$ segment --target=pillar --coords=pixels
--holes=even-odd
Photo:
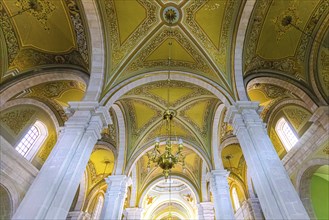
[[[214,220],[215,218],[214,210],[214,206],[212,202],[199,202],[201,203],[197,204],[198,210],[198,216],[199,220]]]
[[[131,179],[128,177],[124,175],[114,175],[106,178],[106,182],[108,186],[105,196],[105,200],[100,220],[101,219],[121,219],[123,211],[124,204],[128,186],[131,184]]]
[[[106,126],[110,116],[104,107],[99,107],[97,102],[78,102],[76,103],[70,103],[71,107],[69,109],[73,114],[66,123],[60,134],[55,146],[33,183],[29,189],[13,217],[13,219],[65,219],[67,215],[80,181],[83,175],[86,166],[93,148],[97,141],[100,137],[100,133],[103,127]]]
[[[142,216],[143,208],[126,208],[127,218],[125,219],[130,220],[137,220],[142,219]]]
[[[66,220],[89,220],[91,219],[91,215],[89,213],[81,211],[71,211],[73,212],[69,212],[67,217]]]
[[[258,103],[246,101],[240,101],[234,104],[236,105],[230,107],[226,116],[225,120],[231,123],[234,129],[234,133],[237,137],[239,141],[252,179],[265,217],[267,219],[309,219],[304,207],[289,178],[275,150],[267,133],[264,125],[258,114],[259,108]]]
[[[212,170],[209,174],[208,172],[208,176],[210,183],[210,189],[212,193],[214,202],[214,206],[216,218],[217,220],[224,219],[231,219],[229,220],[235,219],[231,201],[230,197],[230,193],[228,183],[228,179],[229,172],[224,169]]]

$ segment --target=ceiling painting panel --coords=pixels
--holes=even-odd
[[[309,49],[311,40],[310,37],[317,28],[329,11],[329,5],[327,0],[302,1],[292,0],[263,0],[257,2],[252,17],[252,21],[249,25],[247,36],[245,42],[245,48],[243,52],[244,66],[244,74],[254,72],[261,70],[273,71],[282,73],[299,80],[309,83],[308,76],[306,71],[308,63],[306,54]]]
[[[70,16],[66,9],[65,3],[61,0],[57,1],[39,1],[41,10],[36,12],[32,11],[28,11],[19,15],[15,16],[18,12],[28,7],[28,0],[19,1],[9,0],[4,0],[4,4],[8,11],[10,16],[14,16],[11,18],[20,38],[19,37],[21,47],[32,47],[41,51],[46,52],[60,53],[67,52],[76,47],[75,43],[76,41],[74,31],[71,25]]]
[[[329,31],[328,29],[326,35],[324,38],[323,43],[320,49],[319,50],[317,63],[318,69],[318,73],[316,76],[316,78],[318,81],[319,86],[327,100],[329,99]]]
[[[230,73],[230,61],[231,63],[230,52],[235,20],[234,16],[236,16],[239,8],[244,1],[189,1],[187,5],[184,8],[185,16],[182,22],[183,28],[193,35],[192,38],[198,41],[203,50],[207,53],[226,81],[232,89],[232,79]]]
[[[129,57],[134,50],[145,38],[160,22],[159,16],[160,8],[156,1],[139,0],[137,1],[122,1],[106,0],[99,3],[101,8],[104,8],[105,24],[105,28],[107,32],[109,41],[108,50],[110,56],[108,60],[108,73],[106,76],[106,85],[113,83],[112,78],[117,69],[122,67],[119,64]]]
[[[0,27],[4,35],[4,41],[6,45],[7,60],[4,64],[5,68],[1,75],[1,82],[8,80],[20,74],[36,69],[47,67],[59,66],[75,68],[85,71],[89,69],[89,62],[88,41],[79,3],[75,0],[57,1],[37,1],[35,9],[26,10],[29,4],[27,0],[18,1],[10,0],[0,2],[0,13],[2,18],[0,22]]]

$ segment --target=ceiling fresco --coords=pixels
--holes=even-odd
[[[298,81],[302,81],[309,84],[308,65],[308,56],[312,40],[310,36],[319,28],[329,12],[329,7],[328,0],[315,0],[309,1],[287,0],[262,0],[256,2],[255,8],[252,14],[251,23],[249,23],[250,28],[248,28],[247,37],[245,41],[243,56],[244,62],[244,74],[263,71],[272,72],[279,72]],[[286,25],[285,19],[290,18],[293,25]]]
[[[234,94],[234,89],[232,84],[230,51],[236,16],[243,1],[162,1],[158,0],[152,1],[139,0],[121,1],[108,0],[99,2],[102,13],[104,18],[105,26],[109,41],[107,48],[109,56],[107,60],[108,71],[104,88],[103,95],[113,86],[127,79],[147,72],[154,71],[168,70],[168,43],[171,42],[171,58],[170,67],[172,70],[192,72],[205,77],[219,84],[231,94]],[[172,6],[176,8],[179,14],[178,22],[169,27],[162,15],[163,10],[168,6]]]
[[[241,149],[239,145],[240,144],[233,144],[226,147],[222,150],[222,159],[224,168],[228,170],[233,174],[237,176],[244,182],[246,181],[246,163]]]
[[[60,65],[64,67],[71,67],[86,71],[89,69],[89,56],[87,38],[86,32],[80,8],[80,3],[76,0],[38,1],[36,5],[36,9],[29,9],[29,0],[23,0],[19,1],[13,0],[5,0],[0,2],[0,16],[1,18],[0,23],[1,41],[7,54],[6,61],[2,63],[7,68],[2,68],[1,78],[1,82],[8,80],[15,76],[34,69],[49,68],[55,65]]]
[[[55,82],[44,83],[30,88],[22,91],[11,99],[22,98],[31,98],[39,101],[47,105],[51,109],[52,109],[54,113],[57,117],[61,125],[67,120],[67,116],[65,113],[64,108],[69,106],[68,103],[70,101],[79,101],[83,98],[86,87],[86,85],[80,82],[76,81],[53,81]]]
[[[172,128],[175,135],[182,138],[190,143],[200,147],[205,152],[210,156],[210,142],[212,121],[214,109],[220,102],[209,92],[198,86],[187,83],[175,81],[171,81],[169,92],[169,107],[176,113],[172,123]],[[117,102],[122,105],[126,115],[128,133],[128,158],[141,147],[147,143],[153,141],[157,137],[165,136],[165,128],[163,124],[163,112],[167,109],[168,85],[168,81],[161,81],[137,87],[126,94]]]

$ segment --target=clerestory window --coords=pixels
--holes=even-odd
[[[17,151],[19,153],[24,157],[29,160],[31,160],[34,156],[37,151],[47,137],[47,129],[45,125],[41,122],[40,121],[36,121],[30,128],[23,138],[22,139],[15,148]]]
[[[291,127],[288,123],[285,118],[283,118],[283,117],[279,119],[276,125],[275,129],[281,141],[286,149],[287,152],[292,149],[292,148],[298,141],[298,139]]]

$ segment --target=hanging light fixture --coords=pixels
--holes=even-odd
[[[171,58],[171,54],[172,40],[169,43],[168,69],[168,76],[167,83],[168,87],[167,94],[167,108],[163,115],[163,121],[162,121],[165,125],[166,130],[165,151],[161,153],[160,150],[160,139],[158,136],[155,141],[155,146],[153,151],[147,153],[148,159],[148,163],[147,168],[149,172],[151,162],[155,163],[159,167],[163,169],[163,173],[166,180],[171,172],[171,170],[175,165],[180,164],[183,166],[183,171],[185,171],[185,157],[182,152],[183,148],[183,143],[182,139],[177,140],[177,136],[175,139],[172,135],[172,122],[176,113],[170,108],[170,103],[169,99],[170,95],[170,72]],[[170,34],[172,33],[171,30],[172,23],[177,19],[177,13],[172,7],[168,7],[168,9],[164,11],[164,17],[169,24],[170,30]],[[175,144],[175,140],[178,145],[176,152],[173,152],[173,148]]]

